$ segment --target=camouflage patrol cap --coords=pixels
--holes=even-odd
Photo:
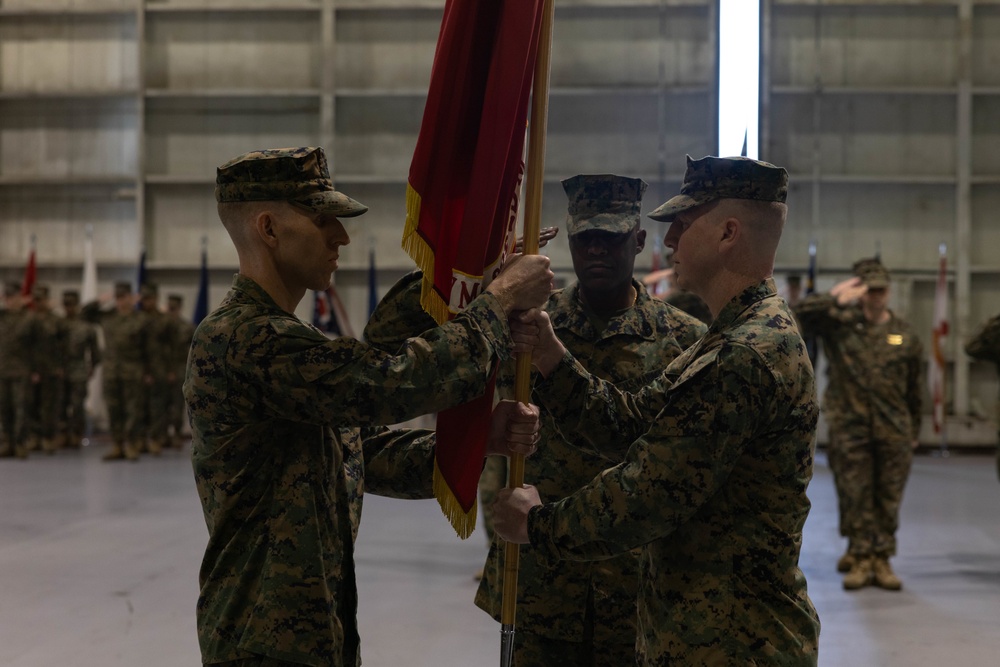
[[[132,287],[130,282],[126,281],[117,281],[114,286],[114,291],[115,297],[120,297],[130,295],[132,292]]]
[[[788,175],[785,169],[772,164],[743,157],[728,157],[724,158],[709,156],[696,160],[687,155],[687,167],[680,194],[673,197],[648,215],[651,219],[671,222],[678,213],[719,199],[743,199],[784,203],[787,196]]]
[[[46,285],[38,284],[33,287],[32,292],[32,296],[34,300],[45,300],[49,298],[49,287]]]
[[[80,296],[78,291],[74,290],[65,290],[62,294],[62,301],[64,305],[74,305],[79,304],[80,300]]]
[[[607,174],[577,175],[561,181],[568,198],[567,230],[570,236],[589,230],[597,230],[619,234],[627,233],[639,225],[641,201],[647,184],[640,179]]]
[[[176,294],[170,294],[166,297],[169,304],[177,304],[179,305],[183,303],[183,296]]]
[[[9,281],[4,284],[4,295],[7,297],[11,297],[20,294],[22,288],[20,283],[15,281]]]
[[[252,151],[231,160],[217,169],[215,196],[219,203],[258,201],[287,201],[318,213],[328,213],[340,217],[352,217],[366,213],[368,207],[335,190],[333,186],[323,148],[316,147],[299,147]]]
[[[143,283],[140,287],[139,292],[141,297],[154,297],[158,296],[158,286],[154,283]]]
[[[866,258],[856,262],[853,267],[853,274],[861,278],[863,283],[870,288],[880,289],[889,287],[890,279],[889,273],[885,266],[876,258]]]

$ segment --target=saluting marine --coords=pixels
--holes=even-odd
[[[863,259],[854,264],[854,277],[835,285],[828,294],[809,295],[794,309],[805,332],[820,337],[829,363],[829,381],[822,405],[829,422],[828,460],[837,491],[841,534],[849,539],[848,549],[837,565],[838,571],[846,572],[842,585],[848,590],[856,590],[872,583],[889,590],[900,590],[902,583],[889,564],[889,558],[896,554],[899,510],[918,438],[922,415],[923,376],[922,367],[924,358],[921,344],[908,323],[888,308],[890,276],[878,259]]]

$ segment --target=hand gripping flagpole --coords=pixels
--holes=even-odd
[[[544,4],[534,74],[529,123],[528,152],[526,167],[527,176],[523,238],[525,255],[538,255],[546,137],[554,0],[544,0]],[[501,667],[508,667],[512,664],[516,609],[519,560],[519,545],[507,542],[505,548],[504,573],[501,616]],[[531,353],[522,353],[517,356],[515,383],[515,399],[527,405],[530,401]],[[524,481],[524,456],[515,455],[510,458],[508,488],[520,488]]]

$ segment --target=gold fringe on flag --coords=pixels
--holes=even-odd
[[[420,217],[421,197],[408,183],[406,201],[406,218],[402,240],[402,247],[423,272],[421,306],[440,324],[449,320],[451,316],[447,304],[433,288],[434,260],[434,251],[417,231]],[[461,539],[467,539],[475,531],[477,519],[477,504],[475,500],[470,511],[466,512],[461,505],[441,472],[435,459],[433,478],[433,492],[444,514]]]
[[[440,324],[448,321],[451,317],[447,302],[433,289],[433,282],[435,258],[434,251],[418,232],[421,206],[421,195],[407,183],[406,198],[406,217],[401,245],[405,252],[412,258],[423,273],[421,300],[422,307]]]
[[[464,540],[471,536],[475,530],[477,521],[477,501],[473,502],[471,509],[467,513],[461,506],[438,467],[436,459],[435,460],[433,479],[433,492],[444,514],[453,527],[460,538]]]

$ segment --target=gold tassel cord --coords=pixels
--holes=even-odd
[[[444,478],[435,460],[433,480],[433,492],[444,514],[461,539],[467,539],[475,531],[477,519],[477,502],[474,500],[471,508],[467,513],[462,507]]]

